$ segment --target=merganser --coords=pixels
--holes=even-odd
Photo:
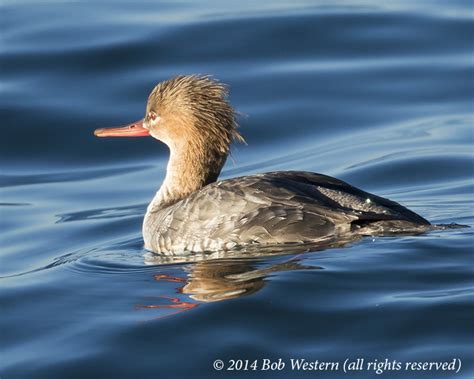
[[[151,136],[165,143],[170,148],[170,156],[164,181],[148,207],[143,224],[143,236],[146,249],[165,255],[185,255],[194,253],[236,250],[254,247],[289,246],[335,239],[348,235],[387,235],[401,233],[418,233],[428,230],[431,224],[424,218],[395,202],[361,190],[333,177],[310,172],[288,171],[270,172],[217,181],[228,155],[232,141],[244,141],[238,129],[234,110],[227,100],[228,91],[225,85],[208,76],[190,75],[176,77],[159,83],[152,91],[148,99],[145,118],[123,127],[98,129],[93,133],[99,137],[128,137]]]

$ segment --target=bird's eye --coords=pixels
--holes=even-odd
[[[153,120],[154,122],[158,117],[158,116],[155,112],[151,111],[148,114],[149,119]]]

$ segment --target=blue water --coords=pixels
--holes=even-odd
[[[247,259],[231,258],[198,262],[147,261],[140,230],[145,208],[164,177],[168,153],[166,147],[151,139],[96,139],[92,133],[95,128],[115,126],[142,118],[148,93],[157,82],[178,74],[209,73],[231,86],[230,100],[240,114],[239,121],[248,144],[235,146],[223,172],[222,178],[273,170],[306,170],[328,174],[406,205],[434,223],[459,223],[474,226],[473,71],[474,10],[471,1],[292,1],[112,2],[103,0],[90,2],[2,0],[0,60],[2,136],[0,140],[1,162],[0,239],[0,377],[5,378],[150,378],[295,377],[474,378],[473,329],[473,229],[454,229],[415,236],[365,239],[347,245],[310,252]],[[377,359],[402,362],[461,362],[460,372],[386,369],[382,376],[366,366]],[[340,363],[338,371],[291,371],[289,364],[291,357]],[[258,360],[259,370],[242,372],[228,371],[229,360]],[[260,371],[263,358],[288,362],[282,371]],[[364,358],[363,370],[343,373],[342,362]],[[224,360],[224,371],[213,370],[216,358]]]

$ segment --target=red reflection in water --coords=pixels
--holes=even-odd
[[[195,308],[200,304],[182,301],[178,298],[174,297],[162,296],[158,296],[157,298],[170,300],[170,304],[160,304],[142,305],[140,304],[135,306],[135,309],[139,310],[140,309],[176,309],[176,311],[162,316],[155,317],[155,319],[159,319],[170,316],[175,315]]]
[[[196,308],[199,304],[186,301],[182,301],[177,297],[161,296],[157,296],[153,298],[160,299],[165,299],[170,302],[167,304],[153,304],[147,305],[139,304],[134,307],[138,310],[143,309],[172,309],[177,311],[160,316],[154,318],[155,320],[171,316]],[[153,276],[156,281],[165,281],[173,283],[183,283],[183,285],[175,288],[176,292],[181,293],[184,286],[187,282],[186,278],[175,277],[165,274],[158,274]]]
[[[154,276],[154,279],[158,281],[162,280],[170,282],[184,282],[184,284],[187,280],[185,278],[175,277],[164,274],[158,274]]]

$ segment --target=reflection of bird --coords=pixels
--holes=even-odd
[[[243,140],[237,129],[233,110],[227,101],[225,86],[206,76],[180,76],[157,85],[149,95],[145,119],[121,128],[99,129],[94,132],[98,136],[144,136],[149,135],[169,145],[170,157],[164,182],[149,206],[143,224],[145,247],[157,253],[168,254],[186,254],[192,252],[232,250],[255,245],[277,246],[284,244],[315,242],[325,238],[349,233],[358,235],[421,232],[428,229],[430,222],[395,202],[370,194],[332,177],[308,172],[274,172],[241,177],[216,182],[228,154],[232,140]]]
[[[265,284],[265,278],[272,273],[285,271],[300,270],[312,270],[323,269],[318,266],[307,266],[299,264],[299,257],[297,256],[288,260],[265,267],[260,267],[259,261],[246,259],[205,260],[195,263],[187,268],[188,274],[186,278],[161,273],[154,275],[154,279],[158,282],[180,283],[175,292],[187,295],[196,302],[189,301],[189,299],[182,299],[177,293],[170,296],[158,296],[150,298],[151,304],[137,304],[134,309],[141,310],[146,309],[164,312],[153,319],[159,319],[176,315],[196,308],[202,303],[206,303],[227,300],[252,294],[263,288]]]
[[[292,258],[292,259],[265,267],[260,267],[256,260],[240,259],[208,260],[195,263],[189,267],[187,278],[174,277],[164,274],[158,274],[154,276],[155,280],[182,284],[179,288],[179,292],[188,295],[194,300],[201,302],[213,302],[226,300],[252,294],[262,289],[265,284],[265,278],[269,275],[276,272],[299,270],[305,269],[309,270],[322,269],[318,266],[309,266],[301,265],[298,258]],[[149,308],[190,308],[189,302],[175,302],[169,305],[147,306]]]
[[[182,288],[182,292],[189,295],[192,299],[203,302],[212,302],[231,299],[255,293],[261,289],[265,283],[264,278],[273,272],[294,270],[301,269],[315,269],[319,267],[307,266],[302,266],[295,260],[273,265],[269,267],[258,269],[248,262],[235,260],[223,261],[203,261],[195,264],[189,274],[187,284]]]

